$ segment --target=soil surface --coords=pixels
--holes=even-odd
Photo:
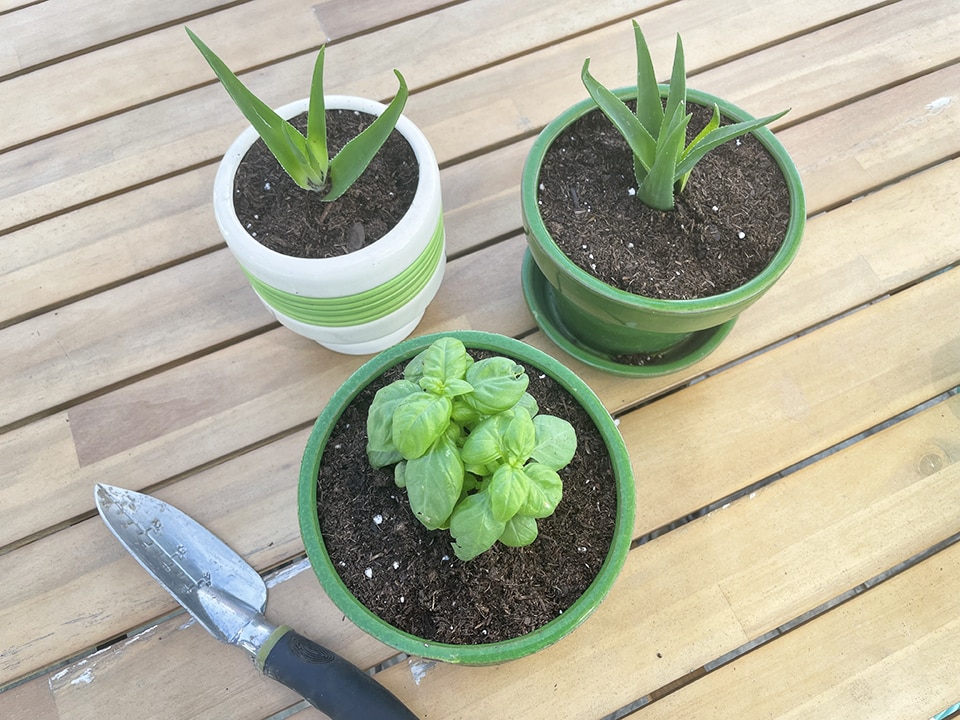
[[[419,181],[419,170],[415,154],[407,141],[398,131],[394,130],[361,176],[341,197],[331,202],[321,201],[322,193],[305,190],[296,185],[259,137],[251,147],[239,165],[234,184],[234,206],[240,222],[260,243],[273,250],[290,256],[306,258],[327,258],[343,255],[371,244],[385,235],[409,209]],[[376,116],[349,110],[328,110],[326,114],[328,149],[331,158],[351,139],[372,123]],[[305,133],[306,117],[305,113],[290,120],[291,124]]]
[[[564,483],[563,498],[553,516],[538,521],[540,531],[536,542],[524,548],[495,547],[466,563],[453,554],[449,531],[428,531],[413,517],[405,493],[394,484],[392,467],[374,471],[366,459],[366,411],[377,389],[403,375],[400,365],[361,392],[341,416],[327,444],[318,476],[318,515],[327,550],[346,585],[364,605],[395,627],[434,641],[456,644],[480,644],[503,640],[528,633],[558,616],[584,592],[599,571],[614,533],[616,496],[613,468],[602,438],[587,414],[556,381],[528,366],[529,392],[537,398],[542,412],[562,417],[572,423],[578,435],[578,451],[572,462],[559,472]],[[472,350],[475,360],[490,355]]]
[[[781,245],[789,222],[789,192],[777,164],[758,140],[749,134],[728,142],[707,154],[694,168],[684,191],[676,194],[675,208],[666,212],[649,208],[635,197],[636,181],[630,147],[599,109],[580,118],[556,139],[546,154],[540,173],[540,211],[547,228],[563,252],[579,267],[608,284],[634,294],[663,299],[687,299],[711,296],[736,288],[763,271]],[[688,103],[692,118],[686,132],[688,143],[708,122],[713,110]]]

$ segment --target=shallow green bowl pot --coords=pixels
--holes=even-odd
[[[528,655],[556,642],[580,625],[608,593],[624,563],[632,541],[635,509],[634,481],[629,457],[620,434],[612,418],[594,393],[581,379],[552,357],[524,343],[504,336],[472,331],[459,331],[411,338],[377,355],[354,372],[333,396],[318,418],[303,455],[299,482],[298,505],[301,533],[309,560],[323,588],[334,603],[352,622],[382,642],[409,655],[455,663],[474,665],[498,664]],[[468,349],[485,349],[514,359],[530,370],[535,367],[559,382],[586,410],[600,431],[611,457],[617,486],[617,515],[612,544],[598,575],[580,598],[561,615],[540,628],[520,637],[493,643],[470,645],[457,645],[432,642],[400,630],[385,622],[358,601],[341,580],[326,550],[317,515],[317,479],[321,458],[332,429],[344,410],[362,389],[388,369],[413,357],[443,335],[451,335],[460,339]]]
[[[766,126],[752,132],[777,162],[789,189],[790,217],[782,245],[766,268],[749,282],[728,292],[709,297],[686,300],[662,300],[629,293],[603,282],[578,267],[562,252],[546,228],[539,212],[538,193],[541,165],[550,146],[575,120],[592,111],[600,111],[589,97],[555,118],[540,134],[527,156],[521,182],[522,217],[528,243],[528,254],[522,272],[525,298],[542,330],[561,347],[589,365],[623,375],[654,375],[672,372],[701,359],[718,345],[730,330],[738,315],[758,299],[781,277],[797,253],[805,222],[805,200],[799,172],[783,146]],[[730,103],[703,92],[687,90],[688,102],[711,107],[715,102],[724,116],[736,122],[754,118]],[[621,364],[619,356],[643,354],[657,357],[646,367]],[[622,100],[634,96],[636,88],[623,88],[615,92]]]

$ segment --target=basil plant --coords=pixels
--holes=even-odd
[[[378,469],[394,464],[395,483],[406,490],[414,515],[427,529],[450,529],[455,555],[466,562],[499,543],[520,548],[533,542],[538,534],[537,520],[551,515],[562,498],[562,480],[557,472],[570,462],[578,446],[575,431],[565,419],[539,414],[536,400],[526,392],[529,380],[522,366],[503,356],[474,361],[457,338],[442,337],[408,363],[403,377],[378,391],[370,407],[367,420],[369,462]]]
[[[651,208],[670,211],[675,205],[675,193],[684,189],[693,167],[710,151],[728,141],[765,125],[783,116],[788,110],[763,118],[722,126],[719,108],[714,104],[712,119],[689,144],[685,143],[687,126],[691,117],[686,111],[686,85],[684,56],[681,38],[677,36],[672,72],[664,104],[647,44],[638,24],[633,21],[637,60],[636,109],[632,111],[616,95],[598,82],[589,72],[589,57],[583,64],[581,78],[589,94],[625,139],[633,152],[636,183],[636,197]]]
[[[354,184],[391,134],[401,114],[408,95],[407,85],[399,71],[394,70],[400,84],[397,94],[385,110],[375,121],[349,142],[331,159],[328,154],[323,83],[324,47],[320,48],[314,67],[308,107],[306,136],[249,91],[230,69],[187,27],[187,33],[213,70],[233,100],[286,172],[298,186],[306,190],[321,192],[323,201],[336,200]]]

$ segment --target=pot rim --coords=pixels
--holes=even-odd
[[[784,273],[798,252],[806,218],[805,199],[801,179],[795,164],[784,147],[766,125],[751,132],[771,154],[780,169],[787,184],[790,201],[790,218],[781,246],[764,270],[746,283],[727,292],[701,298],[678,300],[653,298],[627,292],[601,281],[580,268],[566,256],[553,239],[540,216],[538,198],[540,169],[546,152],[558,136],[571,124],[584,115],[600,107],[589,97],[568,108],[549,123],[539,134],[526,158],[521,179],[521,207],[526,234],[537,238],[541,249],[555,265],[558,273],[574,283],[587,287],[595,293],[613,302],[632,307],[642,307],[664,316],[715,310],[739,305],[764,292]],[[753,116],[734,104],[706,92],[687,89],[687,101],[707,107],[717,104],[723,116],[737,121],[753,120]],[[613,92],[618,98],[625,99],[636,94],[634,86],[619,88]],[[670,86],[660,84],[661,94],[665,94]]]
[[[630,459],[622,438],[610,414],[587,384],[559,361],[540,350],[513,338],[479,331],[454,331],[434,333],[411,338],[377,355],[354,372],[334,394],[316,421],[304,452],[299,479],[298,506],[301,532],[308,557],[322,586],[336,606],[357,626],[393,648],[414,656],[470,665],[496,664],[533,653],[556,642],[579,626],[607,595],[622,567],[632,544],[635,508],[635,487]],[[613,538],[606,558],[597,575],[583,594],[561,615],[534,631],[519,637],[493,643],[466,645],[433,642],[413,635],[388,624],[359,602],[346,587],[329,558],[321,536],[316,509],[316,480],[319,460],[332,428],[344,409],[363,388],[386,370],[412,357],[442,336],[456,336],[469,348],[490,350],[512,357],[521,363],[533,365],[556,380],[582,405],[596,425],[610,453],[617,485],[617,512]]]

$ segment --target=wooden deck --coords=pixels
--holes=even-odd
[[[363,359],[333,354],[273,323],[220,240],[209,199],[217,160],[245,123],[182,30],[186,22],[274,106],[306,95],[315,49],[327,42],[327,91],[387,99],[395,89],[394,66],[412,86],[406,113],[428,136],[441,162],[449,262],[444,284],[417,332],[469,328],[513,335],[562,358],[590,383],[617,418],[633,459],[638,493],[636,544],[610,597],[582,627],[555,646],[511,665],[476,669],[401,659],[375,675],[423,719],[562,718],[931,718],[960,700],[960,209],[960,5],[954,0],[674,0],[496,0],[391,2],[368,0],[118,0],[106,6],[91,0],[0,0],[0,590],[0,718],[21,720],[101,718],[320,718],[297,695],[257,674],[244,653],[210,639],[126,554],[95,514],[92,489],[96,481],[149,491],[191,513],[244,555],[271,580],[269,617],[286,622],[365,668],[382,667],[395,654],[345,621],[327,600],[304,559],[296,521],[297,468],[309,428],[331,393]],[[521,295],[520,167],[535,135],[553,116],[586,95],[578,78],[582,60],[611,87],[632,82],[632,17],[645,29],[658,68],[668,69],[675,32],[683,34],[691,86],[726,97],[757,116],[793,107],[773,129],[798,163],[807,192],[809,217],[801,254],[779,284],[743,316],[720,350],[686,372],[660,379],[631,380],[600,374],[568,358],[538,331]]]

